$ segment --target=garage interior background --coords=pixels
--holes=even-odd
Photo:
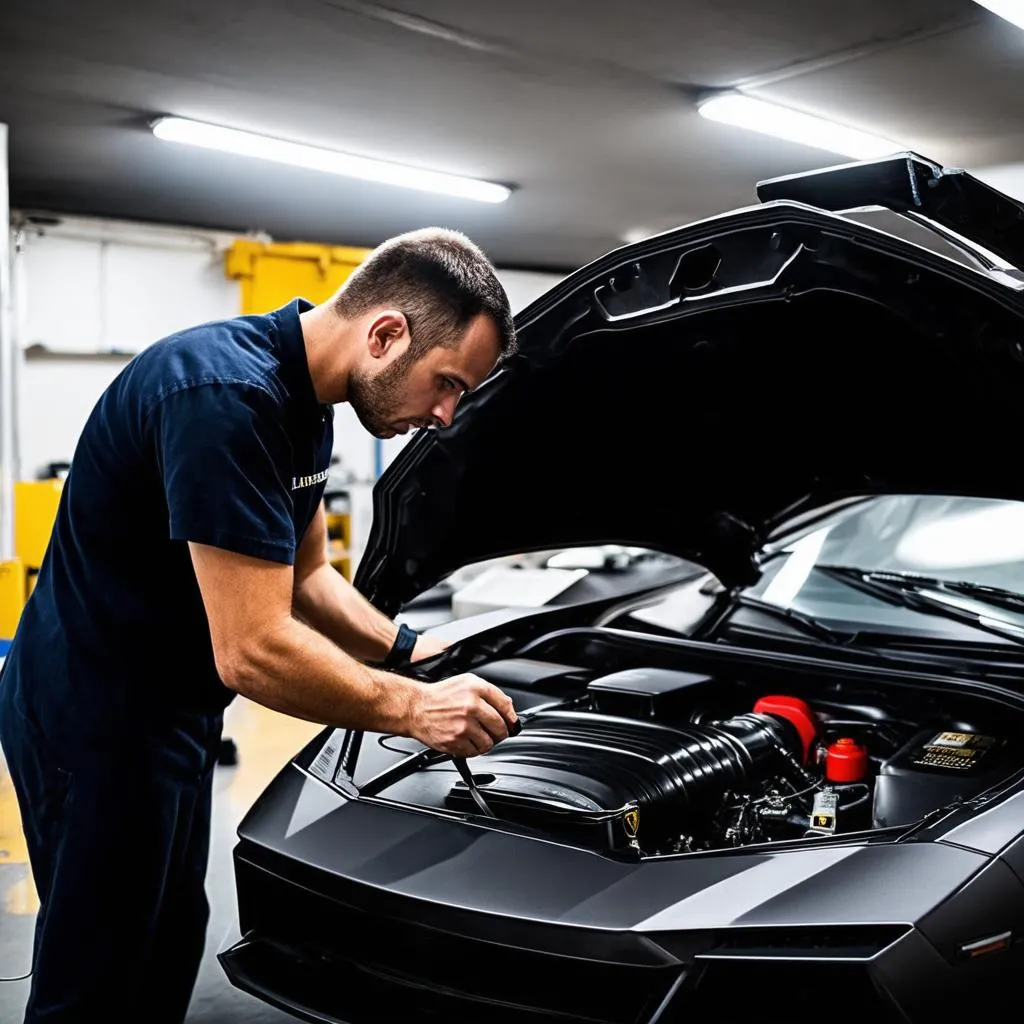
[[[753,201],[756,180],[843,161],[835,153],[714,123],[697,115],[694,98],[704,90],[732,89],[869,128],[950,166],[958,166],[1024,200],[1024,34],[970,0],[865,0],[857,5],[801,0],[785,5],[753,0],[637,0],[631,5],[575,0],[482,4],[472,0],[428,0],[391,6],[359,0],[295,0],[290,4],[182,0],[142,9],[118,0],[79,4],[64,0],[14,1],[0,10],[0,123],[10,128],[10,285],[0,296],[6,306],[13,365],[5,368],[4,498],[15,481],[34,482],[71,458],[79,431],[96,398],[132,354],[169,332],[201,321],[272,308],[300,293],[315,301],[330,293],[372,245],[398,231],[435,222],[465,229],[493,258],[517,311],[573,269],[630,240]],[[485,207],[165,144],[151,138],[147,118],[172,113],[515,183],[511,202]],[[0,976],[24,970],[35,906],[13,801],[0,757]],[[406,439],[376,442],[341,405],[336,418],[336,469],[351,495],[353,569],[369,527],[371,485]],[[239,702],[231,727],[251,759],[274,769],[310,732]],[[225,781],[211,875],[227,871],[233,825],[267,777],[258,771]],[[16,625],[29,577],[0,550],[0,658]],[[59,481],[22,515],[35,549],[45,540]],[[230,884],[212,883],[215,923],[230,915]],[[25,992],[0,985],[0,1021]],[[199,1001],[195,1020],[237,1019]],[[266,1021],[241,1001],[238,1019]],[[0,194],[7,195],[5,152],[0,152]],[[203,976],[221,982],[214,965]]]
[[[31,218],[13,213],[13,331],[16,350],[16,432],[14,475],[17,480],[37,480],[53,465],[70,461],[79,432],[96,399],[134,353],[166,334],[202,321],[272,309],[298,294],[317,302],[329,296],[367,252],[366,248],[328,245],[316,241],[283,243],[207,230],[78,217],[55,217],[49,225],[38,214]],[[354,558],[367,529],[372,482],[407,440],[404,436],[378,442],[363,430],[346,404],[336,409],[335,471],[349,486],[352,502]],[[501,278],[515,310],[519,309],[560,279],[551,273],[501,269]]]

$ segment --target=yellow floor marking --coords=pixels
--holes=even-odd
[[[4,894],[3,908],[5,913],[13,915],[35,915],[39,908],[39,897],[30,871],[26,866],[24,876],[8,888]]]
[[[23,869],[16,872],[18,879],[0,895],[4,912],[14,915],[31,915],[37,912],[39,904],[38,897],[28,862],[27,849],[21,823],[19,807],[13,784],[2,756],[0,756],[0,867],[11,865],[24,865]]]
[[[275,712],[244,698],[236,698],[225,715],[224,735],[234,740],[238,749],[238,764],[229,783],[222,792],[227,796],[236,815],[244,814],[271,780],[305,744],[324,727]]]
[[[2,757],[0,757],[0,864],[27,863],[27,851],[21,825],[21,819],[14,787]]]

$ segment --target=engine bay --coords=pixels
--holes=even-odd
[[[475,668],[480,675],[516,695],[523,729],[484,754],[461,764],[448,758],[417,763],[409,751],[409,772],[390,770],[371,795],[405,804],[511,824],[562,842],[602,852],[647,857],[823,838],[912,826],[932,813],[971,798],[1001,783],[1022,766],[1019,714],[980,698],[910,687],[794,674],[784,685],[777,678],[706,672],[646,665],[602,671],[526,658],[507,658]]]

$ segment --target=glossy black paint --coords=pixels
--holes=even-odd
[[[233,982],[309,1020],[370,1021],[356,993],[371,992],[395,1013],[412,1011],[422,998],[441,1017],[454,1022],[478,1020],[493,1010],[497,1020],[684,1020],[689,1012],[711,1012],[719,995],[740,984],[763,983],[765,967],[806,987],[839,986],[844,998],[832,1019],[903,1019],[926,1020],[939,1008],[983,1008],[1023,964],[1020,945],[978,960],[964,957],[961,949],[989,935],[1023,930],[1024,887],[1018,874],[1019,796],[1012,788],[984,805],[951,809],[918,827],[809,845],[800,843],[641,860],[592,852],[473,814],[442,817],[411,807],[355,796],[370,778],[397,759],[366,736],[358,774],[343,785],[328,785],[309,771],[332,733],[328,729],[277,777],[244,820],[236,853],[242,944],[221,957]],[[719,675],[730,664],[745,677],[785,665],[792,680],[829,670],[828,659],[804,659],[622,634],[588,649],[595,664],[617,645],[637,663],[673,662]],[[573,674],[531,656],[504,669],[495,661],[495,676],[518,681],[517,707]],[[906,687],[952,686],[952,679],[904,670],[898,684],[885,664],[851,671],[870,687],[872,679]],[[570,982],[592,995],[545,1018],[541,992]],[[596,639],[600,631],[559,631],[535,646],[535,655],[575,637]],[[1014,705],[1017,695],[982,684],[977,695]],[[524,973],[521,987],[509,996],[502,973],[516,965]],[[459,978],[449,972],[453,957],[470,966]],[[636,995],[625,1007],[611,993]]]
[[[710,965],[781,961],[780,976],[799,966],[807,986],[839,965],[857,967],[859,982],[873,979],[913,1005],[926,999],[927,1008],[986,1005],[971,988],[995,963],[963,962],[957,951],[988,928],[1020,927],[1024,889],[1009,867],[983,853],[943,843],[874,844],[854,843],[827,848],[677,858],[639,864],[617,861],[467,822],[433,820],[413,811],[346,800],[293,766],[278,778],[243,827],[236,852],[242,928],[247,940],[310,972],[348,970],[356,980],[366,971],[392,976],[378,993],[388,1007],[408,1006],[411,992],[438,985],[443,973],[432,955],[407,960],[409,935],[434,944],[438,954],[462,950],[505,970],[523,950],[531,950],[533,976],[521,985],[522,1004],[503,1007],[525,1014],[538,1011],[538,978],[564,983],[571,972],[557,957],[575,956],[578,982],[600,993],[602,977],[635,993],[635,1016],[555,1016],[550,1019],[649,1020],[652,996],[680,977],[693,979]],[[475,987],[486,974],[445,989],[455,1000],[444,1010],[455,1021],[486,1012]],[[307,1019],[363,1021],[359,988],[335,992],[332,1015]],[[370,954],[361,927],[372,921],[386,924],[387,932]],[[684,986],[676,992],[672,1013],[681,1014],[700,989]],[[222,958],[227,972],[246,988],[237,951]],[[652,970],[665,976],[657,986],[642,984]],[[1019,953],[1003,955],[1019,968]],[[873,1007],[880,1014],[889,997]]]
[[[924,217],[967,238],[1016,267],[1024,266],[1024,204],[1001,193],[960,168],[947,168],[913,153],[904,153],[877,160],[856,163],[762,181],[756,186],[757,197],[762,203],[788,199],[832,211],[874,206],[883,207],[898,213]]]
[[[1018,282],[970,267],[834,213],[784,200],[722,216],[617,251],[572,275],[517,318],[522,354],[463,401],[450,429],[422,432],[408,443],[374,488],[375,523],[356,577],[357,586],[390,614],[461,565],[515,551],[615,541],[667,551],[711,569],[726,585],[747,584],[758,578],[758,553],[767,535],[789,517],[851,495],[887,492],[937,493],[1024,497],[1024,480],[1008,460],[975,458],[964,425],[983,423],[989,437],[1018,437],[1024,427],[1024,409],[1018,399],[1024,379],[1024,304]],[[713,282],[692,290],[680,270],[689,254],[710,246],[721,256]],[[617,484],[628,500],[610,500],[605,486],[610,467],[630,467]]]
[[[910,213],[917,209],[1004,254],[1020,254],[1015,207],[975,183],[912,155],[869,167],[761,186],[783,197],[624,248],[577,272],[518,317],[521,356],[463,402],[450,430],[413,437],[376,486],[374,528],[355,583],[390,615],[463,564],[513,551],[616,541],[670,551],[712,570],[728,588],[757,579],[764,539],[792,518],[848,496],[895,491],[1024,497],[1024,481],[1013,458],[980,458],[973,438],[1018,438],[1024,425],[1024,300],[1007,275],[967,267],[828,211],[870,200]],[[236,854],[241,940],[220,958],[233,983],[309,1021],[590,1022],[654,1024],[755,1014],[762,1021],[930,1021],[953,1014],[983,1016],[999,1007],[1024,966],[1024,773],[1010,773],[991,791],[942,802],[918,822],[830,837],[645,857],[630,849],[589,850],[527,825],[405,801],[423,777],[390,787],[367,787],[404,756],[367,735],[326,730],[278,774],[242,822]],[[962,714],[978,708],[1014,724],[1023,711],[1018,661],[833,645],[802,635],[750,631],[744,639],[657,637],[602,624],[622,601],[616,596],[500,617],[410,671],[424,681],[473,670],[504,687],[522,713],[575,691],[587,677],[631,670],[683,670],[763,693],[762,683],[807,694],[839,682]],[[631,469],[615,505],[604,492],[609,465]]]

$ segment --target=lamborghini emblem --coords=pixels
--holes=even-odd
[[[639,818],[639,812],[638,808],[632,808],[624,812],[623,819],[624,828],[627,834],[631,838],[635,838],[638,832]]]

